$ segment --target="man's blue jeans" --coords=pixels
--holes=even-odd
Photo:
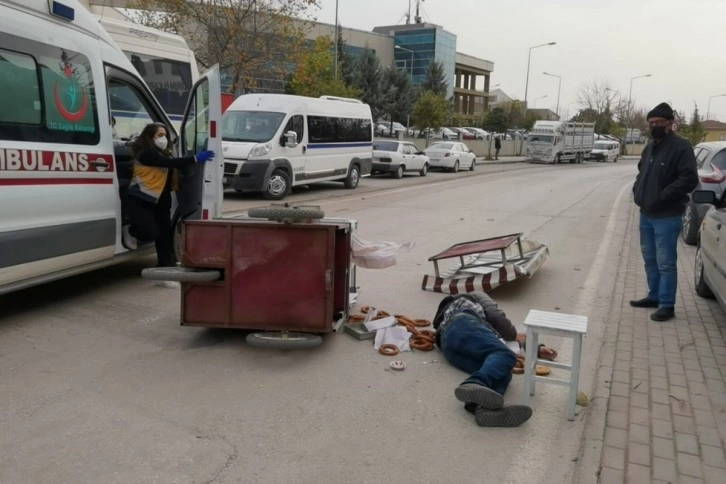
[[[512,378],[512,370],[516,362],[516,355],[476,316],[463,310],[444,326],[441,337],[441,348],[447,361],[453,366],[471,375],[466,381],[482,384],[502,395],[504,394]]]
[[[682,225],[681,216],[657,218],[649,217],[641,213],[640,220],[640,234],[641,250],[644,261],[649,291],[647,298],[659,302],[659,307],[674,308],[677,285],[677,245]]]

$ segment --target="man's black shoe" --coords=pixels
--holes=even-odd
[[[474,403],[487,409],[500,409],[503,405],[503,397],[495,391],[483,385],[472,382],[464,382],[455,389],[455,395],[458,400],[465,403]]]
[[[651,314],[651,320],[661,322],[667,321],[675,317],[674,308],[661,307],[658,310]]]
[[[478,426],[485,427],[516,427],[527,421],[532,415],[532,410],[530,407],[521,405],[506,406],[497,410],[492,410],[479,407],[476,411],[475,416],[475,420]]]
[[[630,306],[638,308],[658,308],[659,302],[657,301],[646,298],[635,300],[630,300]]]

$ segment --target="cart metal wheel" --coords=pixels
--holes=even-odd
[[[221,272],[216,270],[188,268],[182,267],[161,267],[157,268],[149,268],[142,270],[142,277],[146,279],[161,281],[193,282],[209,282],[217,280],[221,278]]]
[[[246,336],[246,341],[250,346],[262,348],[285,349],[305,349],[317,347],[322,343],[322,337],[314,334],[294,332],[284,332],[286,331],[276,332],[272,331],[270,332],[261,332],[251,333]]]
[[[257,208],[252,208],[248,210],[248,216],[252,218],[259,218],[289,223],[297,221],[321,219],[325,216],[324,211],[319,209],[299,207],[291,207],[287,208],[281,207],[261,207]]]

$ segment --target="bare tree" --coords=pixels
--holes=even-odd
[[[141,10],[135,20],[145,25],[182,35],[193,49],[200,65],[206,68],[218,63],[224,74],[226,89],[231,92],[241,89],[281,90],[284,85],[284,78],[292,69],[292,65],[303,48],[308,23],[304,19],[311,11],[319,7],[319,0],[136,0],[132,8]]]
[[[618,92],[612,89],[608,80],[594,80],[589,83],[583,84],[580,88],[577,95],[577,101],[583,109],[590,109],[600,114],[606,111],[612,112],[615,105],[615,99],[619,97]],[[627,100],[619,100],[623,102],[627,104]]]

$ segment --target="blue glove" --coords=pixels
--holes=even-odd
[[[196,161],[199,163],[204,163],[214,158],[216,154],[212,151],[204,150],[206,151],[202,151],[196,155]]]

